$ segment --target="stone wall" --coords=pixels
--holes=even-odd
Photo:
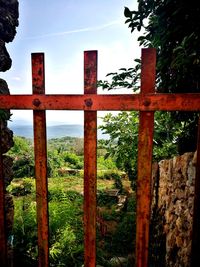
[[[18,9],[18,1],[16,0],[0,0],[0,69],[1,73],[2,71],[4,72],[11,68],[11,65],[12,61],[6,48],[6,43],[12,42],[15,36],[16,32],[16,28],[18,25],[18,16],[19,18]]]
[[[4,154],[13,146],[13,135],[11,130],[7,126],[7,122],[10,118],[10,110],[0,110],[0,117],[1,147],[1,152],[3,155],[4,178],[5,184],[5,198],[6,220],[6,234],[8,241],[8,266],[12,266],[12,232],[14,212],[14,208],[12,196],[6,192],[6,188],[9,184],[13,178],[12,169],[12,159]],[[18,0],[0,0],[0,72],[4,72],[10,69],[12,64],[12,61],[6,48],[6,43],[12,42],[15,36],[16,32],[16,28],[18,25]],[[9,90],[6,81],[0,78],[0,94],[9,94]]]
[[[184,155],[175,157],[169,160],[163,160],[158,164],[158,168],[155,167],[154,170],[158,170],[159,179],[156,178],[155,171],[153,176],[154,180],[154,197],[153,206],[154,204],[153,213],[153,221],[158,223],[160,226],[156,225],[157,229],[156,231],[154,225],[154,236],[157,231],[157,243],[162,242],[161,249],[165,251],[165,267],[189,267],[190,265],[191,246],[192,226],[194,193],[195,170],[195,153],[185,153]],[[157,248],[157,253],[159,254],[158,245]]]

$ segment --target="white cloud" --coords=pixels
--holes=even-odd
[[[95,26],[91,27],[87,27],[76,29],[70,30],[59,32],[45,34],[36,36],[28,37],[23,37],[25,38],[22,38],[27,40],[44,38],[60,36],[71,34],[85,32],[97,31],[105,29],[114,25],[120,24],[120,20],[113,20],[113,21],[100,25]]]

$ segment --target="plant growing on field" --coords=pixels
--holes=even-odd
[[[128,26],[131,30],[131,32],[143,29],[143,34],[138,38],[139,44],[145,47],[155,47],[157,50],[157,64],[156,69],[157,73],[156,82],[156,88],[157,92],[174,93],[199,92],[200,76],[199,77],[200,67],[200,39],[199,35],[200,27],[198,21],[199,8],[198,5],[192,5],[188,2],[179,0],[174,3],[174,0],[164,1],[160,0],[156,1],[152,0],[138,0],[138,9],[132,11],[126,6],[124,12]],[[196,150],[196,138],[198,115],[192,112],[188,113],[184,112],[174,112],[170,113],[156,112],[155,116],[154,155],[154,159],[158,160],[170,157],[178,153],[182,153]],[[137,113],[131,112],[121,112],[116,116],[109,114],[105,117],[103,123],[100,127],[104,132],[110,135],[110,140],[105,140],[104,145],[108,150],[108,154],[114,157],[118,167],[126,171],[131,179],[134,179],[136,167],[137,153],[137,139],[138,117]],[[135,67],[126,69],[122,67],[118,72],[108,73],[110,81],[99,81],[98,85],[107,90],[122,88],[126,88],[138,93],[141,65],[141,60],[135,59]]]
[[[50,246],[50,260],[51,266],[70,266],[72,267],[81,265],[83,261],[83,231],[82,218],[83,214],[82,209],[83,196],[75,191],[66,191],[64,186],[58,186],[59,180],[51,179],[57,183],[52,187],[50,185],[49,200],[49,222],[50,238],[49,242]],[[31,267],[36,266],[37,252],[37,234],[36,203],[34,194],[30,194],[23,197],[15,197],[15,220],[13,232],[14,238],[14,243],[15,259],[19,266],[29,266]]]
[[[152,0],[138,0],[138,8],[135,10],[131,10],[126,6],[124,10],[124,14],[126,18],[125,22],[132,32],[143,30],[141,35],[138,39],[139,44],[144,47],[155,47],[157,51],[156,82],[156,88],[157,92],[166,93],[179,93],[200,92],[200,75],[199,77],[200,67],[200,41],[199,6],[196,2],[191,5],[188,1],[179,0],[175,2],[173,0],[165,1],[160,0],[156,1]],[[170,121],[180,128],[174,132],[173,141],[176,140],[178,154],[191,151],[195,151],[196,147],[197,135],[198,114],[191,112],[174,112],[166,114],[166,117],[162,114],[162,120],[156,122],[170,125]],[[117,72],[107,74],[111,78],[111,82],[105,81],[99,81],[99,86],[108,90],[120,88],[132,89],[135,93],[139,89],[140,69],[141,60],[136,59],[136,65],[132,68],[122,68]],[[168,150],[169,155],[171,145],[169,145],[168,139],[163,147],[164,151],[161,149],[159,153],[165,155]]]
[[[14,196],[25,196],[33,192],[33,181],[29,178],[25,178],[22,180],[18,180],[14,179],[16,180],[14,181],[7,187],[7,191],[13,195]]]
[[[107,114],[103,119],[103,124],[99,127],[103,132],[110,135],[110,139],[106,140],[101,140],[101,145],[106,149],[107,153],[104,157],[112,157],[115,161],[118,168],[126,172],[130,180],[134,182],[136,176],[136,172],[138,136],[138,125],[139,121],[138,112],[131,111],[133,112],[121,112],[117,115]],[[154,139],[154,149],[153,154],[154,160],[158,161],[164,158],[168,158],[173,156],[177,154],[177,141],[179,134],[184,127],[181,122],[175,124],[174,122],[170,120],[170,116],[169,113],[157,112],[155,114]]]

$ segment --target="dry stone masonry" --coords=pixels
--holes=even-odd
[[[174,157],[173,159],[163,160],[158,164],[158,170],[159,178],[156,184],[155,171],[153,178],[157,188],[154,192],[154,199],[153,204],[156,209],[158,215],[159,212],[160,218],[159,223],[163,226],[158,230],[162,231],[165,238],[165,267],[189,267],[190,265],[191,246],[192,228],[193,212],[194,192],[195,170],[196,159],[195,158],[195,153],[186,153],[181,156]],[[161,237],[161,232],[157,235]]]
[[[18,16],[19,18],[18,9],[18,0],[0,0],[0,72],[5,72],[11,68],[12,61],[6,48],[6,43],[12,42],[15,36],[16,32],[16,28],[18,25]],[[6,220],[6,232],[8,240],[8,255],[10,262],[10,266],[12,265],[11,261],[12,257],[12,250],[11,246],[12,236],[12,231],[14,212],[14,208],[12,196],[6,192],[6,188],[10,183],[13,177],[12,170],[12,159],[4,154],[3,156],[4,174],[5,186],[5,198]],[[10,110],[1,110],[0,115],[1,147],[2,153],[5,154],[13,145],[13,134],[11,130],[7,126],[7,122],[10,118]],[[0,94],[9,94],[9,90],[6,81],[0,78]]]

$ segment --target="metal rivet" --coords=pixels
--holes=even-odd
[[[149,99],[146,99],[143,103],[144,106],[149,106],[151,102]]]
[[[88,98],[90,99],[87,99],[86,98],[85,103],[87,107],[91,107],[93,104],[92,99]]]
[[[34,99],[32,103],[33,103],[34,106],[39,107],[41,103],[42,102],[38,99]]]

